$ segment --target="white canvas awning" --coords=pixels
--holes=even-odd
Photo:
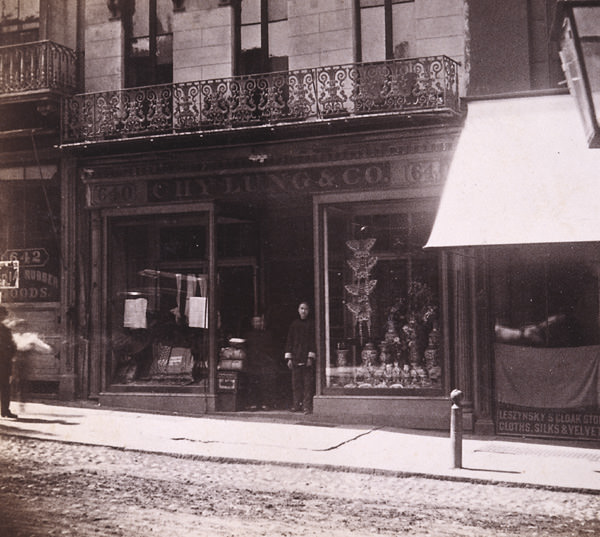
[[[586,242],[600,240],[600,149],[588,149],[580,116],[571,95],[547,96],[470,102],[468,114],[449,172],[432,232],[426,247],[453,247],[483,245]]]

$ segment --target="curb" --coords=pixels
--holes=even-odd
[[[294,468],[313,468],[325,471],[345,473],[352,473],[402,478],[417,478],[443,481],[467,483],[479,485],[501,486],[511,488],[533,489],[567,493],[575,493],[600,496],[600,490],[581,487],[570,487],[529,483],[522,483],[499,480],[494,480],[458,475],[454,476],[450,475],[425,472],[379,469],[375,468],[317,463],[300,463],[229,457],[220,457],[207,455],[185,454],[146,449],[112,446],[99,443],[90,443],[37,437],[33,435],[0,432],[0,437],[18,438],[27,441],[38,441],[86,447],[100,447],[116,451],[165,456],[178,459],[210,462],[224,464],[269,465]]]

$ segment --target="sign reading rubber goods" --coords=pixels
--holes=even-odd
[[[0,289],[17,289],[19,286],[19,261],[15,260],[10,261],[0,261]]]
[[[46,248],[40,247],[33,248],[11,248],[5,251],[0,257],[0,288],[5,290],[2,296],[2,302],[51,302],[59,300],[59,291],[60,283],[58,275],[57,254],[52,255]]]

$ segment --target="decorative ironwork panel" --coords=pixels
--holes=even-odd
[[[163,133],[225,130],[287,122],[331,120],[338,117],[425,112],[459,112],[457,64],[450,57],[436,57],[358,64],[353,64],[199,81],[195,81],[74,96],[64,107],[63,126],[63,142],[74,142],[125,138]]]
[[[458,89],[455,62],[444,57],[426,58],[393,62],[361,64],[351,71],[354,84],[352,99],[354,103],[354,112],[358,114],[375,113],[386,113],[408,111],[433,111],[446,108],[457,109],[458,99]]]
[[[66,93],[72,92],[76,87],[76,56],[74,51],[51,41],[43,41],[30,43],[0,47],[0,94],[10,94],[41,90],[55,90]]]
[[[288,89],[289,93],[288,106],[288,115],[290,119],[299,120],[313,118],[317,118],[317,98],[316,79],[314,70],[307,69],[288,72]]]
[[[174,129],[177,131],[194,131],[199,129],[201,125],[201,115],[202,103],[201,82],[189,82],[174,85],[173,92],[173,111]]]
[[[349,98],[351,94],[353,81],[351,74],[354,66],[336,66],[320,68],[317,70],[318,100],[319,113],[325,118],[334,116],[345,115],[351,111],[349,108],[351,104]]]

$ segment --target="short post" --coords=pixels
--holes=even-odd
[[[462,409],[461,405],[463,394],[459,389],[453,389],[450,395],[452,401],[451,414],[450,434],[453,458],[453,468],[462,468],[462,432],[463,428],[462,421]]]

